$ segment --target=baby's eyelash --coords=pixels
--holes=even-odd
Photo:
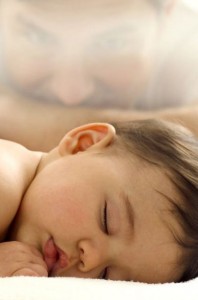
[[[105,231],[108,235],[108,227],[107,212],[107,202],[105,202],[104,210],[103,221]]]
[[[105,268],[103,274],[102,279],[107,280],[108,279],[107,274],[108,276],[108,268]]]

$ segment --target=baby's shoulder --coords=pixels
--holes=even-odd
[[[16,160],[14,157],[12,150],[8,145],[10,146],[9,142],[0,140],[0,240],[9,227],[17,212],[21,201],[20,188],[19,190],[20,183],[19,185],[20,179],[20,174],[18,174],[18,168]]]

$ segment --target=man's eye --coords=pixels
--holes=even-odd
[[[103,217],[103,222],[104,228],[106,233],[108,234],[108,222],[107,217],[108,219],[107,212],[107,202],[105,202],[104,210]]]
[[[36,26],[30,25],[29,27],[27,24],[25,28],[23,28],[23,35],[29,40],[33,43],[36,44],[50,44],[50,46],[53,42],[53,40],[50,35],[41,29],[37,28]]]

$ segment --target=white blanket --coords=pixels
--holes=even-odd
[[[105,299],[112,300],[124,299],[139,300],[198,300],[198,278],[184,283],[156,284],[147,284],[131,282],[112,281],[108,281],[92,279],[66,278],[47,278],[25,277],[12,277],[10,278],[0,278],[0,300],[80,300],[101,300]]]

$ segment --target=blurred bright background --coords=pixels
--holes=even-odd
[[[198,0],[183,0],[183,2],[187,4],[192,8],[198,10]]]

